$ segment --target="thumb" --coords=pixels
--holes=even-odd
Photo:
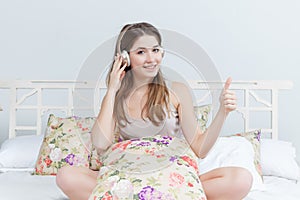
[[[228,77],[226,81],[224,86],[224,90],[230,89],[229,88],[231,84],[232,80],[232,78],[230,77]]]

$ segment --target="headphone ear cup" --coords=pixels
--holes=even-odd
[[[124,62],[128,63],[127,64],[127,66],[130,66],[130,60],[128,52],[125,50],[123,50],[121,54],[123,61]]]

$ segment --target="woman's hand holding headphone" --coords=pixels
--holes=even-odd
[[[124,71],[127,65],[126,61],[122,66],[121,66],[123,62],[122,56],[119,54],[116,55],[118,56],[115,56],[114,62],[112,70],[110,74],[110,80],[108,84],[108,89],[110,90],[114,90],[116,92],[118,91],[121,85],[121,81],[122,81],[124,77],[126,72]]]

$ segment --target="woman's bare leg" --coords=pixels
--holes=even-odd
[[[200,177],[201,182],[208,200],[241,200],[247,195],[251,188],[252,184],[252,177],[251,173],[247,170],[243,168],[237,167],[221,167],[223,168],[218,168],[203,174]]]
[[[97,180],[98,171],[93,171],[87,168],[81,167],[65,166],[60,169],[57,174],[56,178],[56,182],[59,187],[70,199],[71,200],[88,200],[88,199],[94,188],[97,184],[96,180]]]

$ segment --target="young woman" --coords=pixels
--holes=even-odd
[[[202,132],[198,126],[194,115],[192,97],[187,86],[182,83],[176,82],[167,82],[163,77],[160,67],[163,57],[163,49],[161,46],[161,36],[158,30],[150,24],[146,23],[137,23],[124,26],[120,33],[116,47],[114,60],[107,78],[107,92],[102,102],[100,111],[95,124],[92,130],[92,136],[93,144],[96,146],[100,153],[105,151],[114,141],[114,134],[117,129],[123,139],[139,138],[146,136],[153,136],[159,134],[164,135],[178,135],[182,134],[195,154],[200,158],[204,158],[214,144],[218,137],[223,124],[228,114],[232,111],[236,109],[236,96],[229,88],[232,80],[228,77],[220,97],[220,107],[213,121],[206,131]],[[216,169],[201,175],[200,178],[206,195],[209,200],[226,199],[235,200],[239,200],[246,196],[250,189],[252,184],[252,175],[245,169],[237,167],[225,167]],[[88,198],[96,184],[97,173],[88,169],[72,167],[64,167],[57,173],[57,184],[71,200],[84,200]],[[139,123],[143,123],[142,127]]]

